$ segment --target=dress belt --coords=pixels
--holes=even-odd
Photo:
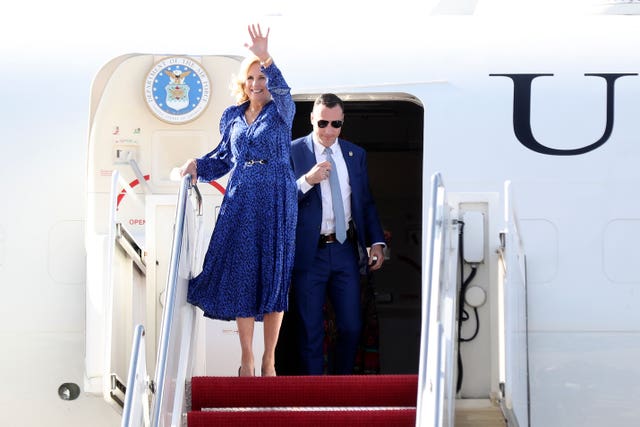
[[[332,243],[337,242],[336,233],[330,233],[328,234],[321,234],[319,240],[319,246],[321,246],[328,243]],[[347,231],[347,241],[351,242],[355,241],[355,228],[352,220],[349,223],[349,227]]]
[[[330,233],[332,234],[326,234],[320,235],[319,244],[321,244],[332,243],[337,242],[336,235],[335,233]]]

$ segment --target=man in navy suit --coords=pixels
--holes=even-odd
[[[379,269],[383,262],[384,235],[369,185],[365,149],[339,138],[344,118],[344,103],[335,94],[323,94],[316,99],[310,118],[314,129],[310,135],[292,141],[291,158],[298,185],[298,213],[295,256],[292,284],[296,309],[300,317],[299,332],[299,345],[302,369],[307,375],[319,375],[324,373],[323,352],[324,330],[323,307],[327,294],[335,311],[337,335],[335,368],[336,374],[352,374],[362,326],[362,314],[360,308],[360,272]],[[337,190],[336,199],[332,199],[332,187]],[[341,236],[341,222],[347,238]],[[331,184],[336,176],[340,182]]]

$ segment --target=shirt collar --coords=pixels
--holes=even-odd
[[[315,134],[316,133],[312,134],[312,138],[314,147],[314,152],[322,154],[324,150],[326,147],[319,142]],[[333,144],[329,147],[332,151],[333,154],[337,153],[340,149],[339,140],[337,137]]]

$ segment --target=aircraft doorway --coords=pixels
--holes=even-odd
[[[345,103],[345,123],[340,137],[363,147],[367,152],[370,184],[387,240],[388,249],[382,269],[363,279],[364,325],[363,347],[359,353],[362,359],[356,365],[356,373],[402,374],[418,372],[418,356],[420,344],[421,276],[421,254],[422,176],[424,109],[418,99],[408,94],[351,94],[337,93]],[[293,339],[295,335],[295,314],[291,303],[285,316],[277,352],[277,371],[282,375],[299,373]],[[317,94],[295,95],[296,111],[292,133],[293,140],[311,132],[310,115]],[[331,331],[331,321],[327,329]]]

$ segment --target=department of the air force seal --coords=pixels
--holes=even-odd
[[[210,82],[205,70],[195,60],[185,57],[170,57],[162,60],[154,65],[150,72],[146,76],[144,88],[145,101],[153,113],[161,120],[174,124],[182,124],[196,119],[207,107],[210,97]]]

